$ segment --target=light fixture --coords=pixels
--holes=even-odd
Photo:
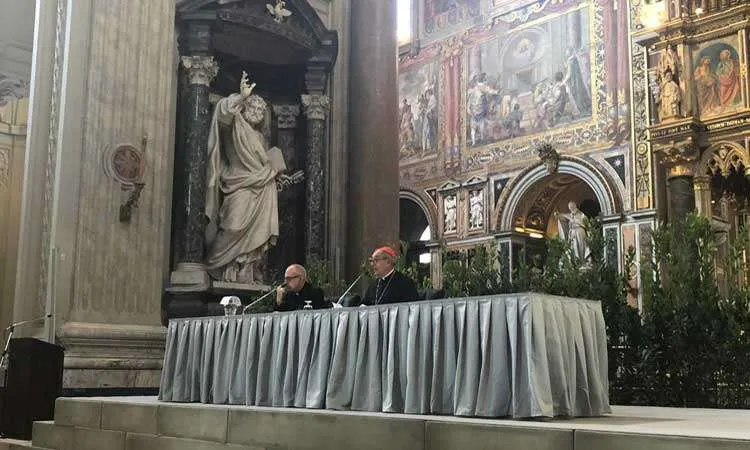
[[[544,235],[540,233],[536,232],[530,232],[529,235],[529,237],[537,239],[543,239],[544,237]]]
[[[694,11],[697,16],[701,16],[704,12],[703,8],[702,7],[698,7],[694,9],[696,10]]]

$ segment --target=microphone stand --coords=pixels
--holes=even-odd
[[[47,314],[47,315],[33,319],[12,323],[4,330],[9,333],[8,334],[0,360],[0,370],[5,367],[8,359],[10,342],[13,336],[16,327],[38,322],[41,322],[54,316],[51,314]]]
[[[251,303],[244,307],[242,313],[243,314],[245,314],[247,310],[267,297],[271,294],[277,291],[274,289],[270,290],[270,291]],[[285,282],[278,286],[279,287],[285,287],[287,283]]]
[[[342,294],[334,305],[335,308],[342,307],[341,302],[343,299],[352,289],[362,277],[364,273],[360,273],[360,274],[351,284],[343,294]]]

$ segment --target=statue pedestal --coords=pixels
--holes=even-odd
[[[262,284],[250,284],[227,282],[206,279],[206,283],[192,284],[178,284],[174,282],[179,278],[174,277],[175,272],[173,272],[172,282],[166,290],[163,302],[162,313],[162,322],[165,326],[170,318],[199,317],[224,314],[223,307],[218,303],[223,296],[238,296],[242,301],[243,305],[247,305],[251,300],[271,291],[274,287]]]
[[[63,389],[99,388],[153,388],[159,386],[166,336],[166,329],[160,326],[136,325],[123,325],[104,323],[67,322],[58,331],[57,336],[59,343],[65,347],[65,357],[63,379]]]

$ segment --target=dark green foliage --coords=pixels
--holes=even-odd
[[[612,404],[634,404],[664,406],[750,408],[750,339],[746,330],[750,323],[750,290],[747,286],[748,239],[742,239],[730,250],[727,263],[729,284],[726,295],[722,296],[717,286],[714,267],[717,257],[715,235],[707,219],[697,216],[690,216],[681,223],[663,226],[652,233],[653,245],[645,251],[651,258],[641,261],[641,287],[643,310],[642,315],[627,303],[636,252],[630,247],[621,273],[614,262],[608,263],[605,257],[608,244],[597,220],[592,221],[589,236],[590,257],[584,261],[571,257],[568,244],[556,239],[548,241],[545,261],[526,261],[524,254],[520,257],[513,275],[513,283],[508,282],[507,269],[498,269],[494,249],[478,248],[470,259],[465,253],[445,260],[443,271],[445,289],[450,296],[466,296],[510,292],[532,291],[601,301],[608,334],[610,397]]]

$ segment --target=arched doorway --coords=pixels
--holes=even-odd
[[[559,161],[558,169],[552,173],[541,163],[528,169],[513,181],[499,204],[497,227],[499,234],[499,253],[508,259],[511,268],[515,266],[523,249],[528,260],[545,258],[546,240],[558,236],[558,223],[554,216],[555,212],[568,213],[568,202],[574,202],[583,213],[590,217],[616,217],[621,207],[615,191],[604,175],[591,163],[574,158],[564,158]]]
[[[714,144],[705,151],[699,163],[694,182],[697,209],[699,213],[709,218],[716,237],[717,253],[715,260],[715,269],[717,280],[721,289],[726,290],[729,279],[726,265],[729,260],[729,250],[736,241],[745,237],[742,233],[748,233],[747,229],[750,224],[750,158],[741,144],[726,141]],[[738,273],[740,279],[732,281],[747,282],[749,273]],[[743,253],[742,258],[748,258]]]
[[[433,239],[435,230],[426,205],[416,194],[406,191],[401,191],[399,201],[399,239],[406,247],[405,261],[407,265],[416,267],[418,280],[431,276],[432,257],[428,246]]]

